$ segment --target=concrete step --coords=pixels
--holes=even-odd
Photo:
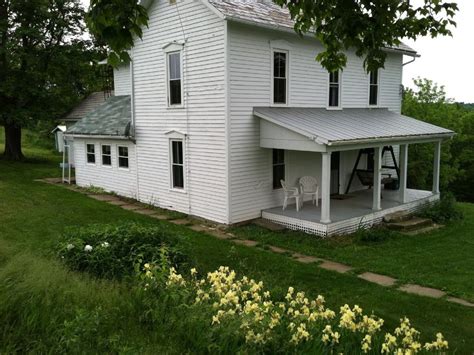
[[[410,231],[419,230],[433,225],[433,223],[431,219],[421,218],[417,217],[413,217],[413,218],[404,221],[387,223],[386,226],[390,229],[402,232],[406,232]]]
[[[412,215],[407,211],[396,211],[398,212],[391,213],[384,216],[383,220],[387,223],[396,222],[400,222],[408,220],[412,218]]]
[[[420,229],[408,231],[403,233],[403,234],[412,236],[414,235],[425,234],[443,227],[443,225],[441,225],[433,224],[433,225],[425,227]]]

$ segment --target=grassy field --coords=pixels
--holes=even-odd
[[[134,306],[134,299],[126,284],[92,279],[82,274],[68,271],[58,260],[53,249],[66,227],[122,221],[134,221],[146,224],[163,223],[168,232],[189,241],[192,246],[190,253],[196,261],[197,269],[204,271],[212,270],[221,265],[228,265],[238,272],[264,281],[274,294],[281,295],[291,286],[305,291],[312,297],[321,294],[325,296],[330,307],[337,307],[345,303],[361,305],[368,312],[372,311],[386,320],[386,328],[392,331],[403,315],[409,317],[416,328],[430,339],[440,330],[450,342],[450,349],[459,353],[471,353],[474,348],[474,310],[444,301],[410,295],[368,283],[351,275],[343,275],[321,269],[312,264],[300,264],[288,258],[262,250],[243,247],[166,222],[160,222],[89,198],[81,194],[33,180],[38,178],[58,176],[60,172],[58,166],[59,158],[46,151],[25,147],[25,154],[31,158],[24,163],[13,163],[0,160],[0,323],[0,353],[24,352],[43,353],[58,353],[64,344],[77,342],[76,347],[80,353],[95,352],[100,345],[130,353],[175,353],[192,352],[189,340],[192,334],[174,331],[165,327],[161,329],[151,328],[138,319]],[[436,281],[439,272],[439,282],[450,287],[448,271],[440,273],[441,253],[421,252],[422,244],[414,245],[416,239],[389,241],[378,246],[332,245],[290,234],[291,242],[283,234],[271,236],[272,242],[298,247],[306,253],[324,250],[326,254],[365,268],[371,260],[361,260],[363,254],[367,259],[376,258],[377,271],[389,271],[392,266],[394,276],[402,278],[394,263],[410,263],[422,272],[432,267],[433,272],[427,279]],[[259,230],[249,227],[241,229],[241,233],[258,238],[271,238]],[[457,268],[458,272],[469,273],[468,264],[460,262]],[[94,315],[100,307],[101,326],[94,328],[95,320]],[[454,241],[447,241],[446,249],[455,254]],[[458,259],[465,258],[464,245],[458,252]],[[390,253],[400,253],[400,261]],[[358,255],[351,258],[351,247]],[[454,268],[453,263],[449,262],[445,268]],[[417,269],[404,274],[416,275]],[[465,285],[464,291],[467,295],[470,287]],[[471,225],[465,224],[458,232]],[[462,282],[452,281],[453,285]],[[436,235],[427,237],[436,239]]]
[[[254,225],[237,228],[232,231],[239,236],[255,240],[263,244],[270,244],[310,255],[318,256],[345,263],[355,267],[359,272],[369,271],[381,273],[392,276],[404,282],[411,282],[442,289],[453,295],[459,296],[474,302],[474,235],[474,204],[460,203],[461,208],[465,214],[465,218],[433,232],[416,236],[397,235],[382,242],[360,242],[353,236],[348,236],[322,239],[302,233],[288,231],[280,232],[272,232]]]

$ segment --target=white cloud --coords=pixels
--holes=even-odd
[[[445,85],[447,96],[457,101],[474,102],[474,20],[471,15],[474,14],[474,1],[470,0],[458,0],[459,11],[456,15],[455,20],[457,23],[457,27],[453,29],[453,37],[440,37],[433,39],[429,37],[422,37],[415,41],[409,40],[403,41],[418,51],[421,57],[416,59],[416,61],[404,67],[403,84],[413,88],[412,78],[420,77],[430,79],[441,85]],[[410,58],[405,58],[406,61]]]

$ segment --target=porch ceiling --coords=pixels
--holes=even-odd
[[[254,115],[265,121],[306,137],[321,146],[335,146],[385,143],[406,141],[411,142],[442,139],[455,135],[453,131],[381,108],[351,108],[340,110],[328,110],[324,108],[300,108],[278,107],[254,107]],[[261,137],[269,135],[261,131]]]

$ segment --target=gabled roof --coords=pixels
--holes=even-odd
[[[294,30],[294,21],[292,20],[288,10],[279,6],[268,0],[208,0],[211,5],[223,14],[224,18],[228,20],[252,24],[263,27],[285,30]],[[402,52],[407,55],[413,56],[417,56],[416,51],[403,43],[397,46],[386,48],[388,49]]]
[[[75,136],[79,135],[96,136],[127,137],[130,135],[131,116],[131,99],[129,95],[122,96],[112,96],[104,103],[88,114],[81,120],[77,122],[66,131],[66,134]]]
[[[254,115],[260,118],[312,139],[319,144],[331,145],[355,144],[382,141],[392,141],[412,139],[439,138],[454,136],[454,131],[443,128],[381,108],[349,108],[341,110],[328,110],[324,108],[291,108],[269,107],[254,107]]]
[[[110,93],[103,91],[98,92],[93,92],[82,101],[75,107],[65,116],[63,120],[68,121],[76,121],[81,119],[89,113],[105,102],[111,95]]]

